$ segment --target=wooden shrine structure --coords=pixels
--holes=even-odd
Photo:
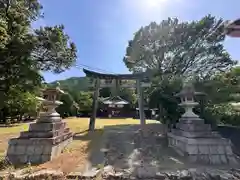
[[[95,88],[94,93],[91,118],[90,116],[89,130],[94,130],[95,126],[96,115],[97,113],[98,103],[99,89],[102,88],[107,88],[105,87],[113,88],[113,92],[112,93],[113,97],[117,97],[118,92],[119,88],[137,88],[138,98],[139,114],[140,118],[140,122],[141,126],[144,126],[145,124],[144,106],[143,101],[143,93],[142,88],[145,87],[150,87],[150,84],[148,80],[149,76],[149,73],[145,72],[146,73],[126,74],[106,74],[92,71],[85,69],[83,69],[83,70],[87,77],[88,77],[92,80],[91,85],[91,87]]]
[[[114,96],[112,97],[108,97],[101,100],[101,104],[103,107],[103,111],[107,117],[111,118],[112,117],[126,117],[126,114],[129,114],[129,108],[130,103],[127,101],[123,99],[119,96]],[[126,108],[127,106],[128,108]]]

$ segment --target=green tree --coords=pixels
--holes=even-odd
[[[79,110],[82,111],[91,111],[92,107],[92,100],[93,102],[92,95],[93,95],[92,92],[88,92],[80,91],[79,93],[79,97],[77,103],[79,107]]]
[[[179,75],[187,77],[191,77],[195,75],[203,77],[211,76],[217,72],[224,71],[233,66],[236,62],[232,60],[224,48],[222,43],[224,39],[224,35],[222,35],[223,28],[218,29],[212,36],[208,37],[209,32],[218,24],[222,22],[222,19],[217,19],[209,14],[198,21],[186,22],[179,22],[178,18],[164,20],[159,24],[153,22],[146,26],[139,29],[135,34],[133,40],[130,40],[126,51],[126,55],[123,60],[127,67],[134,72],[144,71],[148,69],[154,70],[160,74],[167,73],[174,75]]]
[[[61,25],[50,27],[42,27],[39,29],[31,29],[31,23],[43,17],[42,14],[42,6],[38,0],[4,0],[0,2],[0,51],[0,86],[2,101],[1,100],[2,111],[6,111],[5,103],[11,101],[11,87],[17,86],[21,89],[28,92],[32,92],[35,88],[40,86],[43,79],[39,71],[51,71],[55,73],[59,73],[68,68],[76,61],[76,47],[70,40],[67,34],[65,34],[63,25]]]
[[[18,117],[21,122],[23,115],[25,115],[32,116],[30,115],[36,116],[36,112],[38,107],[39,107],[39,103],[36,98],[36,94],[31,93],[24,91],[16,86],[12,86],[10,89],[9,94],[8,101],[5,102],[4,110],[5,116],[14,117]]]
[[[235,125],[240,125],[239,121],[240,115],[239,111],[230,104],[233,102],[239,102],[239,95],[240,75],[240,71],[239,65],[226,72],[220,73],[210,79],[204,80],[206,79],[199,79],[195,81],[195,86],[198,91],[206,92],[206,97],[199,99],[200,105],[197,110],[206,121],[214,125],[218,123],[230,124]]]
[[[179,22],[178,18],[164,20],[158,24],[154,22],[151,23],[147,26],[140,28],[135,34],[132,40],[130,40],[126,50],[126,54],[123,60],[131,72],[143,72],[149,70],[152,72],[153,77],[150,79],[153,86],[147,89],[145,95],[147,95],[149,99],[149,105],[152,107],[158,107],[162,118],[164,120],[176,121],[181,113],[181,109],[178,108],[178,100],[172,96],[181,90],[182,82],[185,81],[197,79],[203,87],[203,81],[208,82],[212,89],[216,89],[211,82],[217,84],[220,82],[213,80],[218,78],[217,75],[230,70],[232,66],[236,64],[236,61],[232,60],[227,52],[224,48],[223,43],[225,36],[222,34],[223,30],[222,28],[217,29],[213,35],[208,36],[212,29],[217,25],[222,22],[222,19],[217,19],[211,15],[207,15],[198,21],[186,22]],[[224,86],[220,83],[225,95],[229,90],[224,90]],[[215,95],[217,101],[216,90]]]
[[[74,115],[76,111],[74,105],[74,100],[70,94],[68,93],[61,95],[60,100],[63,104],[62,104],[56,108],[56,110],[61,116],[62,117],[67,117],[72,116]]]

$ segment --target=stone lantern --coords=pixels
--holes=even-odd
[[[59,113],[57,113],[55,109],[60,105],[63,103],[58,100],[61,94],[64,94],[64,90],[63,92],[59,87],[60,85],[58,82],[58,86],[55,88],[47,88],[42,91],[43,96],[43,100],[39,99],[41,102],[42,100],[43,111],[41,112],[40,113],[40,118],[37,120],[40,122],[48,122],[61,121],[61,119]]]
[[[56,111],[55,108],[63,103],[57,100],[60,94],[65,93],[58,87],[56,88],[47,88],[43,90],[43,98],[37,97],[38,100],[41,101],[45,109],[43,112],[40,112],[40,116],[35,123],[30,124],[28,131],[21,132],[19,138],[14,138],[9,140],[9,144],[7,152],[7,156],[10,162],[14,165],[21,165],[29,163],[34,164],[38,164],[46,162],[51,160],[61,154],[62,150],[72,141],[73,134],[70,129],[66,127],[66,122],[63,122],[60,116]]]
[[[186,157],[189,161],[194,163],[197,162],[209,164],[237,164],[236,159],[231,147],[231,141],[227,139],[222,138],[217,132],[213,132],[209,124],[205,124],[203,119],[202,119],[192,111],[194,107],[198,105],[198,103],[194,101],[194,95],[202,94],[204,93],[195,92],[193,86],[186,85],[181,92],[176,95],[176,96],[180,97],[181,101],[180,105],[185,109],[185,112],[179,120],[179,123],[176,124],[176,129],[172,129],[172,131],[168,133],[168,140],[169,146],[173,148],[179,155]]]
[[[193,108],[197,106],[198,104],[199,103],[194,101],[194,96],[197,95],[203,95],[204,93],[199,92],[195,92],[194,87],[191,85],[186,85],[180,93],[176,94],[177,97],[180,97],[181,101],[181,103],[179,105],[185,109],[185,113],[181,116],[187,118],[191,118],[195,120],[199,120],[198,115],[197,115],[193,112]]]

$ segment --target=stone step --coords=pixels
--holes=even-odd
[[[172,129],[172,133],[176,135],[181,137],[182,135],[182,137],[193,138],[221,138],[221,136],[217,133],[219,132],[207,131],[192,131],[194,132],[179,130],[181,129]]]
[[[29,131],[32,132],[32,131],[35,132],[42,132],[55,131],[60,129],[64,129],[66,126],[66,122],[61,121],[59,122],[46,122],[42,123],[42,122],[33,123],[29,125]]]
[[[196,124],[192,123],[192,124],[181,123],[182,122],[176,124],[176,128],[186,131],[191,132],[196,131],[194,132],[198,131],[196,132],[201,131],[199,132],[203,131],[206,132],[211,131],[211,126],[208,124]]]
[[[45,132],[35,131],[37,132],[33,131],[30,131],[20,132],[20,138],[52,138],[58,136],[59,136],[64,133],[67,133],[71,130],[68,128],[64,128],[66,129],[61,129],[53,131],[47,131],[49,132],[43,131]]]

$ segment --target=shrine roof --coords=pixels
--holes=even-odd
[[[93,71],[87,70],[88,69],[83,69],[83,72],[87,75],[85,76],[90,77],[104,79],[130,79],[128,80],[133,79],[139,79],[147,77],[147,73],[143,73],[129,74],[113,74],[101,73]]]
[[[104,98],[102,101],[103,104],[117,104],[119,105],[124,104],[122,105],[126,104],[129,104],[129,102],[123,99],[119,96],[114,96],[112,97]]]

